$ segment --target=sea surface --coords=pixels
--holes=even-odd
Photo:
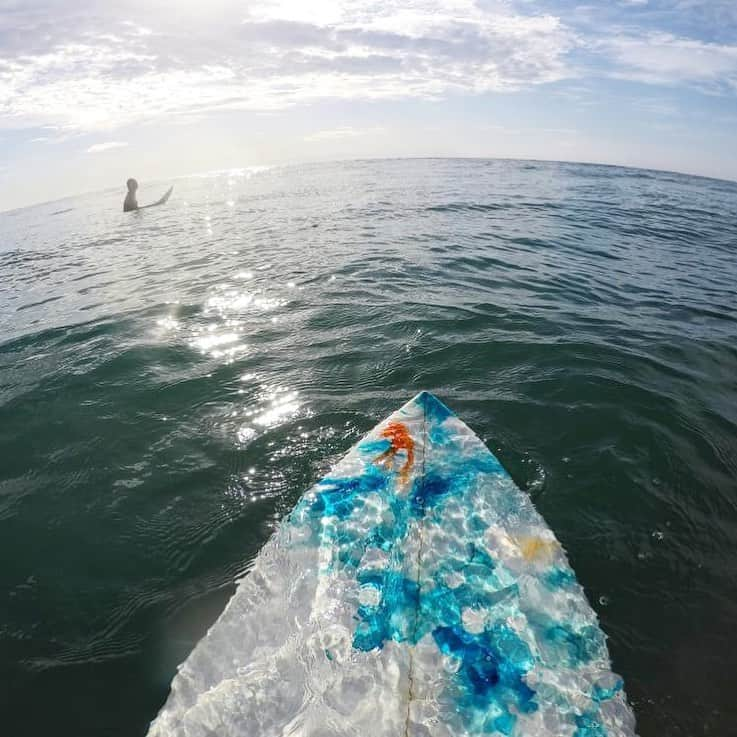
[[[265,541],[308,485],[318,479],[363,433],[421,389],[432,390],[481,436],[531,497],[564,546],[608,637],[615,670],[623,675],[642,737],[733,735],[736,729],[737,595],[737,183],[649,171],[577,164],[483,160],[390,160],[216,172],[177,180],[168,206],[123,214],[124,187],[0,214],[0,733],[9,737],[141,737],[165,700],[174,671],[218,615]],[[138,201],[157,200],[167,183],[143,184]]]

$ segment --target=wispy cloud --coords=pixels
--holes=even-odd
[[[683,84],[692,84],[708,87],[715,91],[737,91],[737,45],[725,45],[684,38],[661,32],[653,32],[641,35],[626,35],[616,36],[600,43],[598,48],[613,59],[612,75],[649,83],[672,85]]]
[[[104,152],[110,150],[124,147],[129,146],[127,142],[114,141],[110,141],[91,145],[86,152],[92,154]]]

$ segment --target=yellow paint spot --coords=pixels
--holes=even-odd
[[[553,540],[546,540],[539,537],[527,537],[518,539],[518,546],[524,558],[529,561],[534,561],[544,559],[550,559],[557,547],[557,541]]]

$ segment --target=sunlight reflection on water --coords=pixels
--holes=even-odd
[[[246,444],[255,438],[260,432],[277,426],[296,417],[302,408],[302,403],[298,396],[298,391],[281,386],[271,386],[265,385],[260,390],[255,400],[241,415],[249,420],[237,429],[236,436],[239,443]]]
[[[205,306],[205,312],[217,312],[222,316],[250,311],[267,312],[286,305],[286,300],[274,297],[265,296],[263,289],[251,292],[239,290],[224,285],[218,288],[220,293],[208,299]]]

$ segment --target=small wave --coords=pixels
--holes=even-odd
[[[18,312],[47,304],[58,300],[63,299],[63,295],[55,295],[57,296],[52,296],[40,301],[32,302],[24,304],[15,309]]]
[[[485,204],[481,203],[461,202],[456,203],[450,203],[439,205],[426,206],[425,210],[429,212],[451,212],[451,213],[468,211],[469,212],[488,212],[503,211],[510,206],[503,204],[491,203]]]

